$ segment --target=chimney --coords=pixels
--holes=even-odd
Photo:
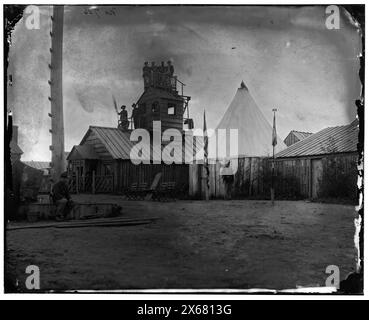
[[[13,124],[12,131],[12,139],[17,145],[18,143],[18,126],[14,125]]]

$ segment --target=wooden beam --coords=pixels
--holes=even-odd
[[[52,154],[51,160],[53,164],[51,172],[54,181],[58,181],[60,177],[61,173],[65,171],[65,159],[64,136],[63,105],[62,69],[63,59],[63,30],[64,10],[64,6],[58,5],[54,5],[53,8],[52,31],[50,32],[51,38],[51,53],[50,74],[50,82],[52,85],[50,88],[51,95],[50,99],[51,105],[51,113],[52,115],[51,120]]]

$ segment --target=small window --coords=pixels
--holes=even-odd
[[[152,112],[154,113],[158,113],[159,111],[159,103],[158,102],[154,102],[152,105]]]
[[[175,115],[175,105],[171,104],[168,104],[168,115]]]
[[[103,174],[106,175],[110,175],[112,174],[112,170],[110,169],[112,169],[110,164],[103,164]]]
[[[143,103],[139,105],[138,112],[142,114],[145,113],[146,113],[146,103]]]

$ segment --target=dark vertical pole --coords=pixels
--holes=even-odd
[[[189,103],[188,99],[186,103],[187,113],[187,119],[191,118],[190,117],[189,110]]]
[[[95,170],[93,170],[92,173],[92,192],[94,195],[96,191],[95,188]]]
[[[271,199],[273,206],[274,204],[274,183],[275,167],[275,148],[273,144],[273,152],[272,169],[271,186]]]
[[[205,109],[204,112],[204,120],[203,125],[204,145],[204,158],[203,175],[203,179],[205,183],[205,200],[208,201],[209,199],[209,176],[210,170],[209,172],[208,153],[208,138],[207,129],[206,118]]]
[[[271,201],[273,206],[274,204],[275,192],[274,188],[275,164],[275,146],[277,142],[276,130],[275,119],[275,113],[277,110],[278,109],[273,109],[273,128],[272,143],[273,149],[272,168],[271,187]]]
[[[57,5],[53,7],[52,25],[52,29],[50,33],[51,37],[51,62],[49,66],[50,70],[50,85],[51,93],[49,99],[51,102],[51,125],[52,143],[51,147],[52,155],[52,176],[54,181],[58,180],[62,172],[65,171],[64,136],[63,105],[62,75],[63,55],[63,31],[64,9],[63,5]]]
[[[78,195],[79,191],[79,167],[77,167],[76,174],[76,192]]]

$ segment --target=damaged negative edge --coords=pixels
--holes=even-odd
[[[363,278],[364,258],[363,243],[364,239],[363,235],[364,229],[364,196],[363,192],[364,172],[364,79],[365,43],[365,26],[364,5],[344,5],[343,7],[351,17],[351,19],[360,31],[362,42],[362,53],[359,57],[360,63],[359,77],[362,85],[361,96],[355,103],[357,107],[357,115],[359,122],[359,133],[357,149],[358,151],[358,166],[357,164],[358,176],[357,184],[358,204],[355,208],[359,216],[355,220],[355,234],[354,241],[357,255],[356,260],[356,272],[348,275],[347,279],[342,281],[340,285],[340,292],[345,293],[362,293],[363,287]],[[4,12],[5,27],[4,38],[4,106],[8,107],[7,102],[7,89],[8,77],[7,73],[9,54],[9,49],[11,42],[11,34],[17,22],[22,18],[25,5],[4,5]],[[4,152],[5,170],[5,188],[6,192],[5,199],[5,210],[12,210],[9,204],[8,193],[12,191],[12,170],[10,158],[10,149],[11,133],[7,129],[8,108],[4,108],[4,124],[5,148]],[[311,293],[316,292],[317,288],[300,288],[302,289],[282,290],[280,291],[272,290],[268,293]],[[10,291],[15,292],[14,288],[8,287],[11,283],[7,279],[7,273],[5,268],[5,292]],[[263,290],[255,289],[246,290],[248,293],[263,292]],[[319,292],[322,293],[334,292],[334,290],[325,288],[320,289],[329,291]],[[7,220],[7,212],[3,218]]]
[[[5,192],[4,197],[4,228],[8,217],[9,217],[9,213],[12,209],[12,192],[13,194],[12,168],[10,152],[10,142],[12,138],[12,115],[10,111],[8,116],[8,111],[7,95],[8,75],[9,53],[11,42],[11,34],[15,27],[15,26],[23,16],[25,5],[3,5],[4,22],[3,20],[4,26],[4,72],[3,76],[4,82],[4,126],[4,189]],[[12,280],[8,271],[8,267],[6,263],[4,263],[4,292],[16,292],[17,290]],[[7,258],[6,243],[6,234],[4,231],[4,261],[5,262]]]
[[[26,6],[24,5],[4,5],[4,23],[5,27],[4,32],[4,96],[4,132],[5,142],[4,146],[5,148],[4,152],[5,170],[5,188],[6,192],[13,191],[12,178],[12,169],[10,153],[10,142],[12,138],[12,131],[8,122],[8,115],[10,120],[12,115],[7,102],[8,69],[9,61],[9,53],[11,42],[11,34],[15,27],[18,21],[23,17],[23,13]],[[9,208],[6,204],[4,208]],[[7,215],[5,215],[6,220]],[[6,200],[8,200],[6,196]]]
[[[362,41],[362,53],[358,56],[360,63],[359,76],[361,84],[361,97],[354,102],[357,108],[357,117],[359,121],[359,128],[357,150],[358,154],[357,169],[358,174],[357,183],[357,195],[358,205],[354,208],[358,215],[354,219],[355,230],[354,241],[356,253],[356,270],[354,273],[350,273],[346,279],[342,281],[341,280],[339,293],[352,294],[363,294],[363,282],[364,260],[364,253],[363,249],[364,243],[364,174],[364,109],[365,71],[365,9],[364,5],[344,5],[345,13],[349,17],[352,24],[356,26]]]

